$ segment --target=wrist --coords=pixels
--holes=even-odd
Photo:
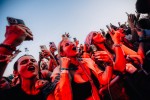
[[[60,70],[69,70],[69,68],[61,67]]]
[[[139,37],[139,42],[145,42],[147,40],[146,37],[142,36]]]
[[[6,38],[3,42],[2,44],[5,44],[10,45],[14,47],[16,47],[18,46],[14,44],[16,44],[16,40],[18,39],[12,39],[14,38],[9,39],[11,38]]]
[[[0,47],[2,47],[10,51],[15,51],[16,49],[16,47],[9,44],[2,43],[1,42]]]
[[[123,45],[121,44],[113,44],[113,47],[121,47]]]
[[[122,42],[118,40],[119,41],[114,41],[114,44],[120,44]]]
[[[67,68],[61,68],[61,74],[64,73],[69,73],[69,69]]]
[[[10,55],[14,52],[12,51],[11,51],[3,47],[0,47],[0,54],[9,55]]]
[[[0,54],[0,62],[5,62],[9,61],[12,55],[7,55],[9,54],[5,55],[7,54]]]

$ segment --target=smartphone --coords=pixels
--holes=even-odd
[[[24,21],[21,19],[19,19],[11,17],[7,17],[8,24],[11,25],[20,24],[25,25]]]
[[[40,47],[41,51],[46,50],[48,50],[46,46],[47,45],[40,45]]]
[[[54,42],[49,42],[49,46],[51,49],[51,47],[56,49],[57,51],[57,48]]]
[[[75,38],[73,38],[74,42],[76,42],[78,40]]]

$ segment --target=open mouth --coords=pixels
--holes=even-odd
[[[35,67],[33,66],[29,66],[28,69],[28,71],[34,71],[35,69]]]
[[[75,46],[71,49],[75,51],[76,51],[76,47]]]

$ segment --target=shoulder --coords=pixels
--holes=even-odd
[[[17,95],[19,95],[20,92],[19,92],[21,89],[19,85],[16,86],[11,88],[7,90],[1,91],[0,94],[1,100],[10,100],[10,98],[13,99],[15,99]]]

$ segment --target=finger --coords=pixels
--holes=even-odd
[[[102,59],[97,59],[100,61],[106,62],[108,60]]]
[[[99,61],[103,61],[103,59],[96,59]]]
[[[97,56],[104,57],[108,57],[108,55],[106,54],[97,54],[99,55],[94,55],[94,57],[99,57]]]
[[[109,55],[105,52],[98,52],[93,54],[96,56],[101,55]]]
[[[107,33],[109,33],[112,38],[115,33],[115,30],[114,29],[110,29],[112,30]]]
[[[134,19],[134,15],[132,13],[131,18],[133,21]]]
[[[105,51],[98,51],[96,52],[103,53],[108,53]]]
[[[130,15],[126,12],[124,12],[127,14],[128,17]]]
[[[108,56],[95,56],[95,58],[100,59],[108,59]]]

